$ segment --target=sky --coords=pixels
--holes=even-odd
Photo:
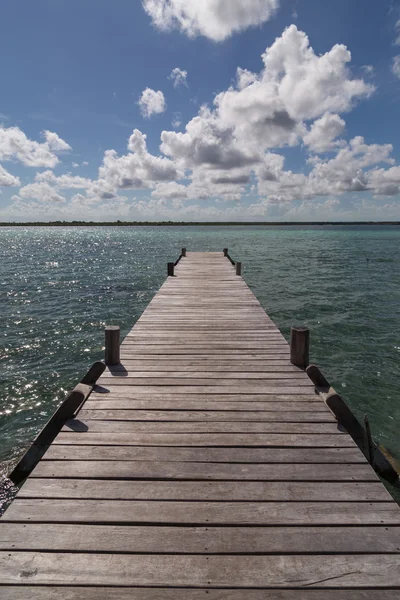
[[[400,220],[400,0],[137,0],[3,0],[0,15],[0,221],[90,220],[95,221],[309,221]]]

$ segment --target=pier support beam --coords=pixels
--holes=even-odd
[[[120,326],[107,326],[105,329],[105,361],[106,365],[116,365],[120,364]]]
[[[173,277],[174,275],[174,268],[175,264],[173,262],[169,262],[167,265],[167,269],[168,277]]]
[[[236,262],[236,275],[241,276],[242,268],[242,263],[240,262]]]
[[[229,256],[228,255],[228,248],[224,248],[223,252],[225,257]]]
[[[309,339],[310,333],[308,328],[304,327],[295,327],[291,328],[290,349],[290,360],[292,364],[304,370],[306,369],[309,364]]]
[[[186,248],[182,248],[182,249],[181,253],[182,257],[186,257]]]

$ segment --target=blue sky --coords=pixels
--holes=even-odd
[[[0,24],[0,220],[104,219],[141,220],[327,220],[400,219],[400,130],[398,126],[400,101],[400,3],[393,0],[235,0],[95,0],[3,0]]]

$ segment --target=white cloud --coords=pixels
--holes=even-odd
[[[19,186],[20,182],[19,178],[12,175],[1,165],[0,166],[0,187],[8,187]]]
[[[371,76],[374,75],[375,71],[375,70],[374,66],[370,65],[363,65],[361,68],[366,74]]]
[[[174,87],[177,88],[181,85],[187,86],[187,71],[176,67],[172,71],[169,77],[173,82]]]
[[[164,95],[162,91],[155,91],[147,87],[142,93],[138,103],[142,114],[144,118],[149,118],[153,115],[163,113],[166,109],[166,104]]]
[[[77,176],[72,176],[71,174],[67,174],[56,176],[50,169],[41,173],[36,174],[35,179],[36,182],[45,182],[52,185],[58,189],[85,189],[91,186],[92,180]]]
[[[154,26],[163,31],[177,29],[190,37],[203,36],[217,42],[223,41],[234,33],[252,26],[260,25],[270,19],[276,11],[279,5],[279,0],[142,0],[143,6],[145,10],[151,18]]]
[[[338,146],[343,145],[344,141],[336,139],[343,133],[346,125],[344,120],[339,115],[335,114],[326,113],[319,120],[314,121],[310,129],[303,137],[304,142],[310,149],[312,151],[317,153],[324,152],[331,150]]]
[[[346,123],[340,114],[351,110],[357,101],[370,95],[376,89],[361,79],[353,78],[349,68],[350,54],[346,47],[337,45],[323,55],[316,55],[304,33],[291,25],[263,54],[264,67],[257,73],[238,68],[234,85],[216,95],[211,106],[202,106],[197,115],[189,121],[183,131],[162,131],[160,153],[155,155],[148,152],[146,135],[136,128],[129,139],[126,153],[122,155],[111,149],[106,151],[96,181],[70,174],[56,175],[50,170],[37,174],[34,183],[24,187],[14,199],[21,214],[22,207],[58,206],[59,214],[75,211],[74,217],[92,214],[99,219],[114,207],[117,214],[142,217],[153,214],[159,218],[255,218],[282,214],[296,216],[312,213],[312,203],[328,212],[342,210],[345,199],[358,195],[366,198],[359,201],[357,210],[372,210],[367,202],[374,195],[381,204],[383,196],[394,196],[400,193],[400,170],[391,156],[393,149],[390,144],[369,144],[360,136],[345,140]],[[45,151],[57,159],[56,153],[65,150],[67,145],[54,134],[46,131],[43,145],[26,139],[40,155]],[[298,173],[286,167],[283,151],[288,146],[300,148],[296,154],[307,153],[308,158]],[[130,199],[120,196],[121,190],[148,190],[149,199]],[[9,144],[6,156],[10,159],[25,155],[19,146]],[[64,202],[62,190],[80,190],[71,199]],[[175,127],[182,116],[174,114]],[[200,206],[204,200],[215,206]],[[226,202],[231,202],[235,205],[226,209]],[[257,200],[244,208],[253,197]]]
[[[167,158],[154,156],[148,152],[146,141],[147,136],[138,130],[136,128],[128,140],[128,154],[118,157],[117,153],[113,150],[109,150],[105,152],[102,166],[99,169],[99,180],[93,184],[98,186],[102,189],[106,189],[106,193],[111,193],[119,189],[131,189],[150,188],[155,186],[157,182],[164,182],[179,179],[181,175],[173,162]]]
[[[74,162],[72,164],[73,169],[74,168],[78,168],[79,166],[79,164]]]
[[[89,165],[89,162],[85,161],[83,161],[81,165],[81,166],[85,167]]]
[[[338,114],[330,114],[332,110],[343,112],[351,109],[356,99],[370,95],[375,89],[361,80],[353,79],[347,67],[350,57],[349,51],[343,46],[336,46],[324,55],[317,56],[310,46],[306,34],[291,26],[263,53],[264,69],[258,74],[239,68],[237,72],[237,84],[215,96],[213,109],[202,107],[198,115],[186,125],[185,132],[162,131],[160,150],[182,169],[191,172],[192,180],[236,184],[241,190],[253,171],[264,164],[264,153],[273,148],[298,145],[302,137],[313,151],[319,152],[333,149],[344,144],[343,140],[335,140],[344,131],[345,123]]]
[[[400,20],[398,20],[395,25],[396,37],[394,44],[397,46],[399,46],[400,44]]]
[[[70,146],[55,133],[46,130],[42,134],[46,141],[42,143],[30,140],[20,128],[16,127],[11,127],[7,128],[0,126],[0,160],[17,160],[27,166],[34,167],[42,167],[53,168],[60,162],[57,154],[71,150]]]
[[[180,127],[182,123],[182,117],[181,113],[175,111],[171,125],[174,129],[176,129]]]
[[[398,55],[393,58],[392,71],[395,76],[400,79],[400,55]]]
[[[14,197],[14,200],[19,198],[24,199],[33,199],[43,204],[61,203],[65,201],[65,198],[56,192],[56,191],[52,186],[45,182],[38,182],[29,184],[21,188],[18,193],[18,196]]]

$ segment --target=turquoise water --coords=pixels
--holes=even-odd
[[[102,358],[103,332],[105,324],[119,324],[124,334],[131,328],[165,278],[167,261],[176,260],[183,245],[193,251],[215,251],[228,247],[233,258],[242,261],[244,278],[268,313],[288,338],[291,325],[307,325],[311,330],[311,360],[318,363],[332,384],[361,418],[368,414],[374,437],[400,459],[400,403],[399,398],[400,318],[400,226],[260,227],[24,228],[0,228],[0,312],[2,319],[0,350],[0,459],[4,473],[31,438],[42,426],[69,389],[75,385],[93,361]]]

